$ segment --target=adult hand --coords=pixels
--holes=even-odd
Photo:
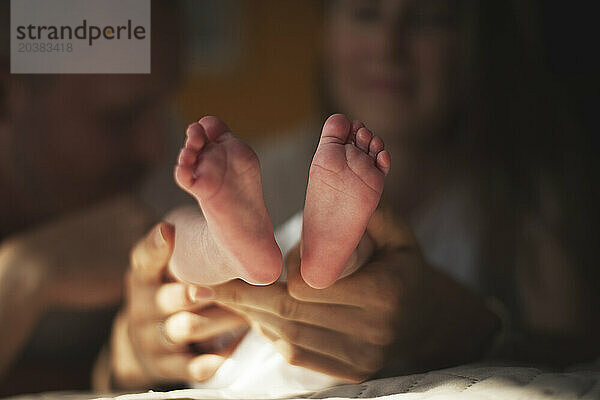
[[[122,389],[149,388],[159,383],[177,383],[193,381],[203,381],[211,377],[223,362],[234,344],[221,343],[217,352],[202,354],[191,344],[205,342],[246,327],[246,321],[238,315],[205,301],[194,302],[189,286],[169,278],[167,265],[173,249],[174,239],[174,228],[169,224],[161,223],[136,245],[131,254],[131,269],[127,277],[127,296],[126,305],[115,321],[111,342],[111,363],[114,383]]]
[[[373,264],[323,290],[313,289],[303,282],[299,272],[299,249],[295,248],[287,257],[288,285],[280,283],[262,287],[252,286],[238,280],[214,287],[214,299],[249,319],[253,327],[270,340],[290,364],[305,367],[350,382],[358,382],[365,379],[384,365],[386,349],[394,340],[398,298],[400,293],[396,279],[384,279],[385,270]]]
[[[233,281],[213,288],[215,300],[248,318],[253,326],[271,340],[288,362],[333,376],[349,382],[359,382],[369,377],[382,368],[391,357],[398,362],[394,373],[418,370],[470,359],[478,355],[498,323],[480,299],[450,279],[428,267],[421,255],[414,236],[405,225],[381,214],[376,214],[369,226],[368,232],[379,248],[373,260],[355,273],[322,290],[314,289],[304,283],[299,273],[300,257],[297,248],[287,256],[288,283],[261,287],[251,286],[240,281]]]

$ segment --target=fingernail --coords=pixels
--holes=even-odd
[[[207,287],[199,286],[190,286],[189,290],[189,294],[190,298],[194,301],[207,300],[214,298],[214,292],[211,288]]]
[[[158,248],[163,247],[166,243],[166,241],[162,232],[162,225],[159,225],[156,230],[154,235],[155,243]]]

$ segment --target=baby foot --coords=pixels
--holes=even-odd
[[[214,274],[215,282],[197,282],[203,284],[209,284],[239,278],[253,284],[270,284],[279,277],[282,266],[282,257],[281,252],[274,239],[272,224],[264,202],[258,158],[251,148],[236,138],[222,121],[215,117],[207,116],[188,127],[186,144],[180,153],[175,172],[176,183],[197,200],[206,220],[210,238],[216,243],[218,249],[230,262],[232,271],[225,271],[215,268]],[[181,276],[186,271],[178,271]]]
[[[352,123],[342,114],[334,114],[325,122],[319,144],[311,164],[305,204],[303,221],[301,274],[306,283],[315,288],[325,288],[334,283],[340,276],[343,271],[347,261],[357,246],[364,233],[370,218],[377,206],[384,187],[384,178],[389,171],[391,162],[389,153],[385,150],[382,139],[372,134],[362,123],[356,121]]]

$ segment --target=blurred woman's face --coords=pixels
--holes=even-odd
[[[435,130],[450,112],[452,79],[454,66],[453,53],[456,40],[454,8],[449,0],[343,0],[332,3],[327,22],[325,56],[330,80],[328,84],[335,105],[354,119],[362,119],[377,134],[392,142],[413,140]]]

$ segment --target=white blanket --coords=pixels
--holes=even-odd
[[[552,400],[587,399],[585,400],[600,399],[600,362],[591,365],[572,368],[560,373],[547,371],[538,368],[497,366],[478,364],[462,366],[420,374],[369,381],[358,385],[343,385],[306,396],[297,397],[322,399],[327,398],[351,399],[356,398],[389,400],[444,399],[471,399],[494,400],[539,399]],[[138,395],[117,396],[116,400],[159,399],[212,399],[231,398],[226,392],[197,390],[185,390],[165,393],[146,393]]]
[[[476,399],[489,400],[512,400],[523,399],[566,400],[574,399],[593,400],[600,399],[600,360],[590,365],[572,367],[561,372],[551,371],[530,367],[518,367],[478,364],[466,365],[419,374],[368,381],[362,384],[352,385],[344,385],[318,392],[289,398],[294,399],[308,398],[321,399],[327,398],[338,399],[352,399],[357,398],[387,400],[412,400],[433,399],[466,400]],[[152,392],[100,397],[104,399],[125,400],[156,399],[228,399],[235,398],[225,391],[202,389],[189,389],[169,392]],[[87,393],[48,393],[14,397],[12,400],[66,400],[98,398],[98,395]],[[273,397],[261,397],[268,400]]]

